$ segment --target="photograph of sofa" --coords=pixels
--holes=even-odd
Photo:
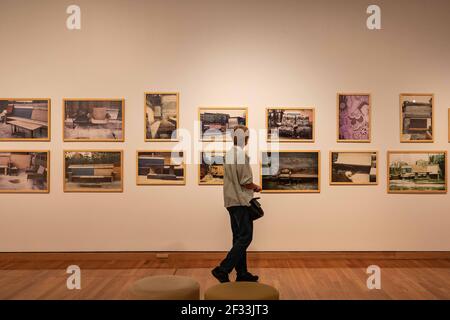
[[[70,151],[64,151],[64,192],[123,192],[123,156],[122,151],[107,150],[91,151],[68,150]]]
[[[247,108],[223,107],[225,108],[217,107],[201,107],[199,111],[200,133],[202,141],[231,141],[231,130],[238,125],[247,125],[248,121],[247,116],[248,113]]]
[[[309,107],[295,108],[280,107],[276,108],[272,108],[266,109],[266,119],[267,141],[292,142],[314,142],[314,134],[315,112],[314,108]]]
[[[0,140],[7,141],[50,141],[50,99],[0,99]]]
[[[137,151],[137,185],[185,185],[185,166],[183,156],[183,152],[173,151],[175,152],[167,151]]]
[[[49,164],[49,151],[0,151],[0,193],[49,193],[49,173],[50,169]]]
[[[107,142],[111,141],[124,142],[124,100],[104,99],[64,99],[64,141],[68,142],[83,141],[87,142],[90,141],[103,141]]]
[[[434,116],[434,94],[400,94],[400,120],[401,142],[434,142],[434,124],[433,120]]]
[[[261,169],[262,193],[315,193],[320,192],[320,151],[278,151],[276,152],[262,152]]]

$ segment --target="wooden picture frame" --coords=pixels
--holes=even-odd
[[[179,137],[178,130],[180,127],[180,115],[179,110],[180,98],[180,94],[177,92],[163,92],[156,91],[152,92],[144,92],[144,142],[175,142],[179,141]],[[176,138],[151,138],[151,127],[149,132],[148,117],[147,108],[151,108],[147,104],[148,101],[146,97],[150,95],[165,96],[175,96],[176,110],[175,124],[175,128],[171,131],[171,135],[174,131],[176,134]],[[161,113],[160,117],[162,117],[162,110],[163,106],[161,106]],[[157,121],[152,122],[156,123]],[[173,118],[172,121],[173,123]],[[150,138],[149,136],[150,133]]]
[[[450,107],[448,110],[448,141],[450,144]]]
[[[351,185],[355,186],[374,185],[378,185],[379,169],[379,156],[377,151],[362,151],[357,150],[353,151],[329,151],[329,185]],[[335,170],[333,170],[335,162],[333,162],[334,158],[334,154],[345,154],[349,155],[358,154],[368,154],[371,156],[364,159],[352,159],[348,157],[345,157],[340,164],[343,171],[347,171],[353,173],[354,171],[362,173],[359,178],[357,173],[347,177],[349,181],[354,176],[353,182],[334,181],[338,180],[334,175]],[[375,177],[375,181],[371,181],[373,176]],[[368,172],[369,179],[366,178]]]
[[[336,117],[337,143],[371,143],[372,127],[372,97],[371,93],[341,93],[337,93],[336,104],[336,111],[337,109]],[[357,129],[361,131],[359,133],[355,133],[355,128],[350,128],[347,133],[344,134],[341,128],[341,109],[340,107],[341,97],[351,96],[362,97],[367,96],[368,100],[368,110],[366,115],[361,109],[363,105],[357,107],[359,110],[358,119],[352,119],[350,123],[351,125],[354,121],[357,125],[359,122],[368,124],[364,127],[359,128]],[[358,135],[364,135],[368,137],[366,138],[357,139],[354,137]],[[351,135],[353,138],[341,138],[346,135]],[[366,116],[369,119],[365,119]],[[362,121],[358,120],[362,119]]]
[[[225,160],[226,151],[222,150],[215,150],[211,151],[201,151],[200,154],[200,162],[198,165],[198,185],[206,186],[210,186],[213,185],[218,186],[223,185],[223,171],[223,167]],[[222,177],[221,181],[216,181],[221,179],[220,178],[212,181],[214,182],[202,182],[202,166],[207,165],[202,161],[204,161],[203,156],[205,153],[214,155],[219,154],[223,155],[223,163],[221,164],[215,164],[215,167],[220,167],[214,170],[218,173],[217,174],[216,176],[220,177],[221,174],[222,176]],[[214,175],[213,178],[215,178]]]
[[[307,107],[276,107],[266,108],[265,119],[266,128],[267,132],[267,142],[277,142],[282,143],[286,142],[309,143],[315,143],[315,134],[316,128],[315,121],[316,123],[315,108],[311,107]],[[294,112],[298,112],[307,111],[311,113],[311,128],[310,132],[311,138],[284,138],[272,139],[271,132],[272,128],[269,127],[269,114],[272,110],[289,111]],[[301,136],[301,130],[297,130],[293,126],[289,128],[293,131],[285,134],[290,135],[296,135],[296,133]]]
[[[434,119],[435,109],[435,98],[433,93],[401,93],[399,96],[400,125],[400,143],[433,143],[435,134],[435,123]],[[405,122],[403,108],[403,101],[405,97],[420,97],[431,98],[431,115],[430,119],[431,123],[431,138],[425,139],[408,139],[404,137],[408,135],[404,130]],[[429,129],[428,124],[429,123],[423,124],[423,120],[428,118],[423,118],[423,115],[420,115],[420,118],[416,118],[410,117],[409,122],[411,123],[412,120],[414,120],[418,123],[411,130],[425,135],[429,134],[428,129]],[[424,102],[417,102],[418,105]],[[415,99],[413,102],[416,103]]]
[[[321,154],[320,150],[280,150],[278,151],[262,151],[262,155],[260,165],[260,180],[262,189],[261,193],[320,193],[321,189]],[[317,179],[317,189],[286,189],[282,190],[268,189],[265,186],[263,171],[263,167],[264,153],[278,153],[282,154],[293,153],[312,153],[317,154],[317,177],[315,178],[315,174],[306,174],[306,178]],[[289,177],[285,177],[287,178],[291,184],[291,177],[292,173],[289,171]]]
[[[212,114],[215,110],[216,112],[221,111],[240,111],[245,113],[244,123],[239,123],[239,119],[237,124],[242,124],[248,126],[248,107],[199,107],[198,110],[198,119],[200,126],[199,130],[200,136],[200,141],[211,142],[218,142],[225,141],[227,142],[231,141],[231,137],[228,138],[227,131],[219,136],[213,136],[210,138],[205,138],[202,126],[203,126],[202,121],[202,112],[210,110]]]
[[[2,136],[4,131],[0,129],[0,141],[18,141],[47,142],[51,141],[51,98],[0,98],[0,127],[4,125],[4,130],[8,132],[8,136]],[[30,109],[26,105],[28,102],[31,106],[32,110],[29,118],[23,114],[8,116],[8,113],[12,113],[15,108],[14,105],[10,111],[8,111],[10,102],[14,103],[15,102],[22,102],[24,109]],[[12,136],[20,130],[25,130],[25,136],[29,131],[31,137],[20,137],[16,138]],[[47,136],[41,137],[33,138],[34,134],[38,129],[42,136],[42,129],[46,129]],[[43,106],[34,106],[37,104],[46,104],[47,111],[42,112]],[[2,106],[6,102],[7,106],[6,107]],[[7,128],[8,124],[12,127]]]
[[[34,185],[34,180],[44,181],[46,188],[44,189],[4,189],[0,187],[0,193],[35,194],[48,194],[50,191],[50,150],[0,150],[0,169],[3,172],[0,176],[0,185],[2,184],[3,176],[7,176],[15,177],[14,185],[20,183],[20,171],[22,170],[26,175],[26,182],[22,176],[22,178],[27,184],[29,180],[32,180]],[[29,167],[29,164],[22,161],[21,166],[14,165],[14,163],[6,164],[1,159],[8,157],[8,153],[11,161],[11,155],[21,156],[19,155],[40,154],[46,154],[46,166],[42,167],[41,165],[34,164],[34,167]],[[42,171],[41,167],[44,168]]]
[[[186,174],[185,151],[157,150],[138,150],[136,153],[136,185],[139,186],[182,186],[186,185]],[[174,173],[169,174],[164,172],[166,165],[164,160],[159,166],[162,167],[163,172],[153,174],[155,175],[154,182],[151,182],[151,179],[147,178],[147,183],[141,181],[140,176],[148,176],[149,172],[144,175],[140,175],[140,170],[144,170],[139,164],[139,159],[140,155],[144,153],[151,154],[163,154],[167,153],[170,154],[173,152],[177,152],[181,154],[182,163],[181,166],[183,171],[182,180],[177,181],[178,175]],[[161,179],[157,179],[157,176],[162,176],[166,176],[167,180]],[[175,167],[170,169],[175,173]]]
[[[422,150],[418,151],[387,151],[387,192],[390,194],[446,194],[448,188],[447,155],[447,151],[425,151]],[[411,163],[404,160],[396,162],[397,166],[391,166],[391,159],[393,155],[400,155],[410,155],[444,155],[444,160],[438,164],[434,164],[431,166],[425,163],[419,166],[418,161],[427,161],[426,158],[419,159],[415,159],[415,163]],[[418,178],[424,179],[428,179],[427,183],[422,183],[422,186],[428,186],[432,185],[429,181],[433,176],[437,176],[436,180],[440,181],[439,177],[443,174],[444,183],[436,183],[437,186],[436,190],[431,190],[429,186],[428,190],[423,190],[411,188],[410,190],[406,189],[408,181]],[[397,185],[402,187],[394,190],[391,187],[391,176],[395,175],[403,181]],[[445,170],[444,175],[442,172],[442,168]],[[443,189],[438,189],[442,185],[443,185]],[[413,166],[419,167],[416,170]]]
[[[63,189],[65,193],[119,193],[123,192],[124,178],[124,163],[123,150],[101,149],[79,149],[75,150],[63,150]],[[68,173],[66,167],[67,153],[116,153],[120,154],[120,167],[118,171],[116,168],[115,163],[109,164],[96,164],[98,165],[102,165],[105,167],[95,168],[95,164],[77,164],[79,172],[76,176],[72,173],[71,178],[67,179]],[[120,174],[120,182],[118,187],[114,188],[102,188],[100,184],[114,183],[114,175],[118,173]],[[76,177],[79,181],[74,183],[86,186],[69,188],[67,180],[75,178]],[[110,182],[95,182],[96,178],[98,180],[110,180]],[[83,170],[90,171],[87,175]],[[86,182],[80,182],[83,178]],[[81,166],[84,166],[88,168],[82,168]],[[99,171],[96,175],[96,169]],[[94,185],[98,183],[98,187]],[[92,184],[92,188],[88,186]]]
[[[115,99],[111,98],[64,98],[63,103],[62,122],[63,128],[62,133],[64,142],[125,142],[125,98],[119,98]],[[82,115],[79,116],[79,120],[71,118],[67,118],[67,108],[69,103],[82,103],[86,104],[99,103],[101,102],[110,102],[108,103],[116,102],[116,103],[120,102],[120,111],[117,112],[117,117],[121,116],[119,123],[120,126],[114,126],[110,120],[111,114],[107,112],[106,106],[100,106],[98,110],[98,117],[101,119],[94,119],[94,112]],[[109,130],[113,138],[95,137],[79,138],[69,137],[70,127],[69,129],[70,121],[72,121],[72,131],[76,131],[76,127],[78,124],[78,130],[84,130],[86,125],[90,128],[85,133],[89,135],[93,133],[90,126],[94,126],[94,131],[97,130],[98,134],[104,130]],[[108,126],[112,128],[95,128],[96,124],[98,126]],[[118,138],[114,138],[115,134],[119,136]],[[90,107],[86,107],[88,110]]]

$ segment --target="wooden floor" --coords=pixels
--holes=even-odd
[[[309,255],[276,255],[250,255],[250,271],[260,276],[262,282],[274,286],[280,291],[282,299],[450,299],[450,257],[414,259],[410,257],[363,254],[338,256]],[[193,277],[200,283],[202,292],[218,282],[210,275],[210,269],[220,261],[221,253],[205,253],[193,254],[184,258],[161,260],[151,256],[115,253],[107,255],[97,254],[42,254],[0,254],[0,299],[128,299],[128,288],[135,280],[152,275],[181,275]],[[369,290],[366,285],[367,276],[366,267],[374,264],[380,266],[382,273],[382,290]],[[66,285],[66,267],[76,263],[81,269],[81,290],[67,290]]]

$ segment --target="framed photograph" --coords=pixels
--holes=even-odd
[[[330,151],[330,185],[378,185],[378,153],[375,151]]]
[[[124,99],[63,99],[63,116],[63,139],[67,142],[124,142],[124,124],[125,120],[124,103]]]
[[[261,174],[262,192],[267,193],[316,193],[320,192],[320,151],[279,151],[275,152],[262,152]]]
[[[213,151],[211,152],[200,152],[199,177],[199,185],[223,185],[225,156],[226,151]]]
[[[202,108],[199,108],[199,116],[201,140],[204,141],[231,141],[231,132],[234,127],[238,125],[247,125],[248,121],[248,112],[247,108],[231,107],[233,108],[222,107],[206,107]]]
[[[337,93],[337,135],[338,137],[337,142],[364,143],[369,143],[371,140],[371,94],[351,93]]]
[[[447,151],[389,151],[387,155],[387,166],[388,171],[387,178],[388,193],[447,193]]]
[[[186,185],[186,180],[185,176],[186,171],[183,152],[175,151],[174,152],[168,151],[137,151],[137,185]]]
[[[434,94],[400,94],[400,122],[401,142],[403,143],[434,142]]]
[[[267,141],[269,142],[273,141],[284,142],[314,142],[315,124],[315,109],[311,107],[300,107],[296,108],[290,107],[279,107],[277,108],[270,108],[266,109],[266,117]]]
[[[145,122],[145,141],[178,141],[178,135],[177,130],[179,127],[179,94],[172,92],[147,92],[145,95],[145,112],[144,116]]]
[[[50,151],[2,151],[0,153],[0,193],[49,193],[50,175]]]
[[[50,99],[36,98],[4,98],[0,100],[0,141],[50,141],[51,132],[50,131],[50,112],[51,104]]]
[[[123,152],[120,150],[68,150],[64,152],[64,192],[123,192]]]

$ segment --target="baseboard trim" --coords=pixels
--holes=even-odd
[[[72,260],[90,261],[95,260],[128,260],[163,261],[213,260],[222,259],[226,252],[222,251],[148,251],[130,252],[125,252],[4,252],[0,253],[0,261],[22,261],[26,260],[30,261],[63,260],[63,261]],[[450,251],[261,251],[259,252],[249,252],[247,257],[251,260],[313,260],[318,259],[322,260],[329,259],[335,260],[346,259],[366,260],[370,259],[393,260],[416,260],[439,259],[450,259]]]

